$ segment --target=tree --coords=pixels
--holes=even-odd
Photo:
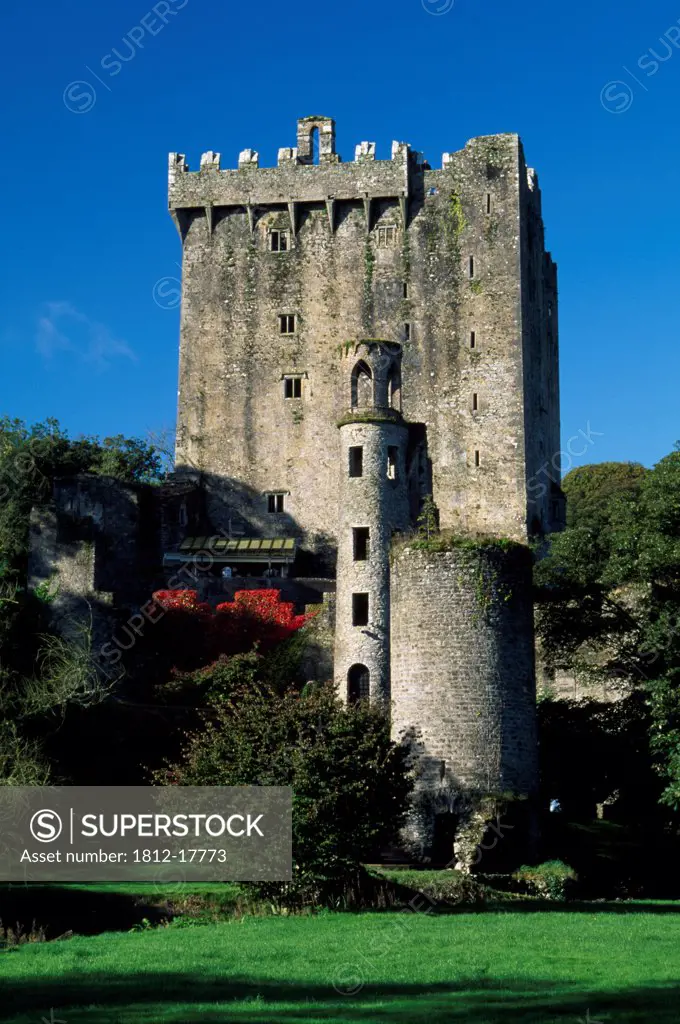
[[[220,603],[214,611],[209,604],[199,601],[197,590],[160,590],[153,594],[154,603],[166,613],[145,636],[135,652],[139,658],[146,659],[155,680],[164,685],[177,669],[180,673],[208,672],[218,659],[249,652],[256,648],[259,654],[268,654],[291,638],[314,617],[315,612],[296,614],[293,603],[282,601],[280,591],[274,589],[237,591],[233,601]]]
[[[303,694],[289,689],[282,693],[246,682],[229,700],[216,700],[204,728],[190,736],[181,761],[155,775],[157,784],[228,786],[249,785],[293,786],[293,855],[298,877],[333,883],[356,871],[361,863],[394,838],[405,819],[407,800],[413,784],[408,773],[406,749],[391,742],[388,723],[382,710],[365,702],[349,707],[342,704],[330,684]]]
[[[43,506],[52,500],[54,479],[84,473],[107,475],[129,483],[152,482],[161,478],[161,462],[154,447],[139,439],[82,437],[71,440],[54,418],[29,427],[19,419],[0,418],[0,777],[6,780],[45,779],[43,741],[55,735],[55,716],[61,719],[68,709],[99,703],[105,695],[92,664],[89,634],[74,644],[47,635],[45,605],[50,593],[27,594],[25,585],[31,508]]]
[[[438,531],[438,509],[433,499],[432,495],[425,495],[420,513],[417,519],[418,533],[429,541]]]
[[[550,555],[536,566],[535,578],[538,597],[537,630],[547,662],[564,665],[594,678],[620,680],[646,693],[649,714],[650,744],[667,787],[662,799],[675,807],[680,806],[680,518],[680,444],[673,452],[642,474],[633,466],[624,472],[612,472],[610,463],[603,474],[581,472],[581,481],[575,523],[562,534],[552,538]]]
[[[567,527],[585,526],[599,532],[606,523],[611,500],[616,495],[639,492],[641,483],[648,471],[640,463],[624,462],[606,462],[582,466],[570,471],[564,478],[561,485],[567,500]]]

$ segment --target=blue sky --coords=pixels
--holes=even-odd
[[[539,170],[549,246],[560,268],[562,439],[590,431],[587,453],[572,462],[635,459],[651,466],[680,436],[677,398],[680,364],[676,315],[679,221],[677,112],[680,81],[680,4],[605,0],[526,4],[497,0],[352,0],[279,4],[181,0],[152,4],[144,0],[37,2],[5,10],[3,167],[4,195],[3,352],[0,411],[32,421],[55,415],[73,433],[142,435],[174,424],[179,313],[174,300],[181,246],[166,209],[167,152],[181,151],[195,170],[203,151],[221,151],[223,166],[235,166],[239,150],[252,146],[265,166],[275,164],[277,147],[295,144],[295,120],[313,112],[336,117],[339,152],[349,161],[359,140],[376,140],[378,158],[388,158],[391,139],[408,141],[438,167],[442,152],[459,148],[474,135],[519,131],[530,163]]]

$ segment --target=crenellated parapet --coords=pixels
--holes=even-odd
[[[210,151],[202,155],[199,171],[190,171],[184,154],[172,153],[169,158],[169,205],[171,212],[206,207],[253,207],[295,202],[325,202],[360,200],[370,203],[375,199],[392,198],[407,200],[412,193],[412,176],[419,168],[418,157],[405,142],[393,142],[391,160],[375,160],[375,142],[359,142],[353,163],[343,163],[335,148],[335,123],[332,118],[314,117],[299,119],[297,129],[297,147],[280,147],[276,167],[260,168],[258,152],[247,148],[239,154],[237,168],[221,169],[219,154]],[[318,136],[318,163],[314,163],[314,144],[315,132]]]

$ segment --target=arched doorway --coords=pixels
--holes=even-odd
[[[370,691],[370,673],[368,668],[361,664],[355,664],[349,669],[347,677],[348,691],[347,689],[348,703],[352,704],[356,703],[360,700],[368,699]]]

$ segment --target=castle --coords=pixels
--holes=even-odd
[[[277,167],[259,167],[257,152],[245,149],[235,169],[221,169],[219,153],[205,152],[195,172],[178,153],[169,157],[169,208],[183,245],[179,385],[175,475],[159,501],[157,543],[166,571],[209,556],[212,588],[222,593],[257,585],[275,585],[299,603],[324,600],[331,639],[318,665],[319,677],[332,673],[344,698],[391,701],[394,736],[410,735],[420,761],[420,790],[430,793],[463,787],[481,792],[533,793],[536,788],[535,681],[529,541],[561,527],[564,509],[558,481],[545,474],[560,447],[556,268],[544,246],[540,191],[517,134],[472,138],[461,151],[444,153],[441,169],[434,169],[406,143],[393,142],[390,160],[377,160],[374,142],[357,144],[354,162],[343,163],[336,152],[334,120],[315,116],[297,121],[297,147],[279,149]],[[439,529],[428,539],[416,527],[424,509]]]

